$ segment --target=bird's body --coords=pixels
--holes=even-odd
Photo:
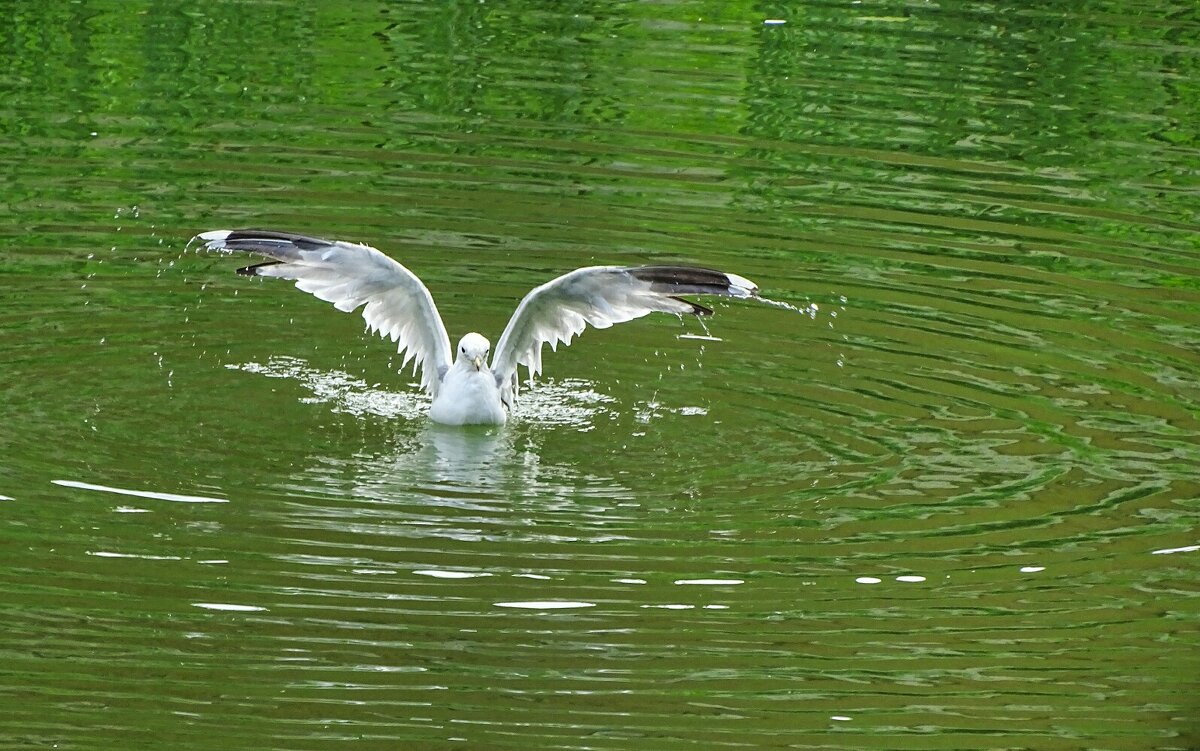
[[[268,261],[240,269],[238,273],[295,280],[296,286],[348,313],[360,307],[369,329],[398,342],[405,366],[411,359],[422,372],[422,386],[433,398],[429,415],[433,421],[451,425],[504,423],[518,393],[517,367],[526,366],[531,378],[540,372],[542,344],[567,344],[587,327],[605,328],[655,312],[708,315],[712,310],[681,298],[678,294],[709,294],[743,298],[757,296],[757,286],[743,277],[702,268],[678,266],[590,267],[574,270],[532,290],[521,301],[501,336],[489,365],[490,343],[481,334],[469,333],[461,339],[457,350],[451,350],[449,338],[427,287],[405,267],[370,246],[263,230],[216,230],[197,235],[207,249],[252,252],[268,257]]]
[[[436,422],[451,425],[478,424],[503,424],[507,418],[507,410],[502,400],[496,377],[486,363],[489,342],[479,334],[472,333],[463,337],[455,361],[442,378],[441,386],[430,407],[430,418]]]

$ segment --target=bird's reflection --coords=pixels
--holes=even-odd
[[[480,548],[460,549],[456,543],[490,542],[500,544],[517,543],[523,552],[528,544],[610,541],[624,537],[616,530],[631,528],[638,509],[630,490],[611,478],[578,471],[568,464],[545,462],[537,438],[506,428],[465,430],[426,422],[383,451],[317,458],[289,482],[286,522],[294,541],[315,545],[322,561],[377,565],[394,557],[396,550],[421,551],[422,566],[464,565]]]
[[[466,428],[450,427],[427,421],[417,432],[416,448],[412,454],[398,456],[395,464],[427,468],[427,476],[435,483],[474,489],[494,487],[501,478],[496,469],[511,467],[514,450],[512,435],[500,429],[474,427]]]
[[[554,433],[532,425],[523,430],[514,426],[464,428],[443,426],[425,420],[414,428],[406,426],[387,454],[376,454],[366,464],[357,464],[355,498],[364,496],[402,500],[405,493],[418,492],[427,504],[484,506],[499,504],[510,507],[529,505],[543,510],[592,507],[599,501],[606,505],[633,497],[630,491],[612,478],[584,471],[562,459],[547,462],[543,457],[545,441],[552,439]]]

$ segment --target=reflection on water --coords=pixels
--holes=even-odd
[[[1195,207],[1198,18],[1189,6],[1142,3],[1006,8],[920,4],[682,4],[379,3],[96,4],[14,4],[0,26],[3,196],[0,206],[0,612],[0,747],[27,748],[342,748],[1030,748],[1188,749],[1200,746],[1197,668],[1200,464],[1200,236]],[[206,227],[259,225],[368,241],[427,280],[450,330],[498,331],[528,288],[579,265],[689,262],[752,277],[778,305],[724,304],[708,323],[648,318],[563,349],[505,430],[448,431],[427,423],[427,401],[358,321],[285,288],[235,278],[222,260],[182,251],[187,238]]]
[[[534,610],[556,610],[594,607],[596,603],[564,601],[531,601],[529,602],[499,602],[494,604],[498,607]]]
[[[210,610],[233,612],[262,612],[267,610],[267,608],[254,606],[223,603],[192,603],[194,607]]]
[[[53,484],[64,487],[96,491],[143,498],[173,502],[192,503],[226,503],[228,499],[150,491],[119,488],[71,480],[52,480]]]

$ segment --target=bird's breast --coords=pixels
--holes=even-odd
[[[454,425],[473,424],[501,424],[505,422],[507,414],[501,402],[499,389],[496,383],[494,374],[486,367],[476,371],[474,367],[462,368],[452,367],[446,374],[430,409],[430,418],[437,422]]]

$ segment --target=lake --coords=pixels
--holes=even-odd
[[[6,2],[0,42],[0,747],[15,749],[946,749],[1179,750],[1200,748],[1200,17],[1193,3],[943,4],[920,2],[157,2]],[[519,299],[533,287],[581,265],[695,264],[744,275],[777,304],[705,298],[716,314],[701,321],[661,314],[583,336],[551,355],[505,427],[453,429],[430,423],[416,377],[361,321],[280,282],[235,275],[246,259],[197,251],[196,232],[254,226],[367,243],[399,260],[428,283],[453,339],[475,329],[496,340]]]

